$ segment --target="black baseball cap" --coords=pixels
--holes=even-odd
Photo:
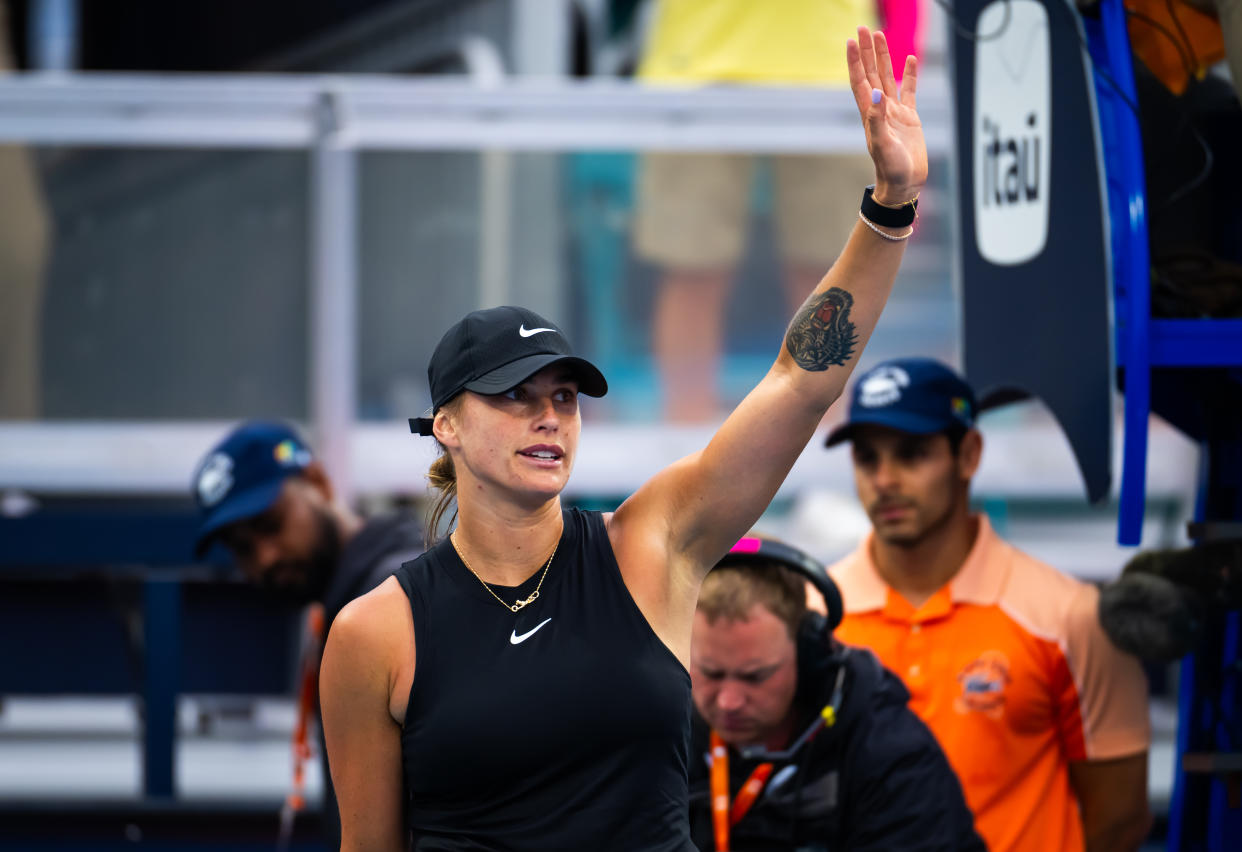
[[[581,393],[599,398],[607,392],[607,383],[602,373],[592,363],[574,354],[566,336],[554,323],[523,307],[502,306],[472,312],[448,329],[436,347],[428,367],[428,376],[432,399],[431,414],[465,390],[494,395],[510,389],[551,364],[566,364],[574,372]],[[432,435],[432,416],[409,419],[411,431],[424,436]]]
[[[860,376],[853,387],[848,421],[832,431],[827,438],[826,446],[830,447],[849,439],[854,428],[859,425],[880,425],[910,434],[925,435],[956,429],[969,429],[974,425],[978,412],[976,397],[970,385],[954,371],[939,361],[927,358],[905,358],[885,361]]]

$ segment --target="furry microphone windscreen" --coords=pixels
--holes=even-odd
[[[1194,649],[1203,632],[1203,602],[1198,594],[1163,577],[1147,573],[1128,573],[1119,580],[1102,588],[1099,601],[1099,619],[1106,633],[1118,647],[1142,659],[1162,663],[1175,661]]]
[[[1123,579],[1138,574],[1156,575],[1171,581],[1179,587],[1196,591],[1206,603],[1229,607],[1242,606],[1242,572],[1238,572],[1239,546],[1233,542],[1211,542],[1188,548],[1143,551],[1133,557],[1123,570]]]

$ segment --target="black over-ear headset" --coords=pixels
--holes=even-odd
[[[827,630],[832,631],[839,625],[843,615],[843,604],[839,589],[828,574],[824,565],[798,549],[778,541],[751,536],[740,539],[720,561],[718,567],[752,563],[759,561],[771,561],[788,568],[807,579],[823,597],[827,611]]]
[[[808,613],[800,629],[800,636],[819,633],[822,624],[829,634],[839,625],[843,615],[842,598],[838,588],[821,563],[798,549],[777,541],[750,536],[740,539],[718,563],[716,567],[750,564],[763,561],[774,563],[790,569],[807,580],[819,591],[825,602],[827,613],[823,618],[816,613]],[[830,728],[836,724],[837,714],[842,704],[846,669],[842,658],[849,650],[843,646],[837,646],[834,686],[829,704],[823,707],[811,723],[791,745],[779,751],[771,751],[761,745],[744,746],[738,750],[747,759],[766,760],[790,760],[825,727]],[[799,683],[799,696],[807,683],[800,658]]]

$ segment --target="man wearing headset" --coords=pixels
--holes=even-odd
[[[847,648],[833,640],[832,630],[842,613],[840,595],[822,567],[800,551],[772,540],[749,537],[741,540],[703,582],[695,616],[691,655],[692,690],[695,708],[689,778],[692,839],[700,850],[763,850],[854,849],[984,850],[958,782],[931,733],[906,707],[908,692],[867,650]],[[827,616],[807,610],[808,580],[824,599]]]

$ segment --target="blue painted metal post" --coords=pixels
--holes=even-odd
[[[1115,300],[1116,360],[1125,366],[1124,442],[1119,501],[1119,543],[1129,545],[1140,544],[1145,496],[1145,477],[1150,401],[1150,329],[1149,256],[1143,151],[1137,115],[1131,107],[1138,104],[1123,0],[1102,0],[1099,22],[1083,19],[1093,60],[1098,67],[1095,86],[1107,174]]]
[[[1196,653],[1189,653],[1180,662],[1178,681],[1178,719],[1172,788],[1168,811],[1167,852],[1181,852],[1187,826],[1192,820],[1187,821],[1187,805],[1193,788],[1201,788],[1201,783],[1194,782],[1185,771],[1182,763],[1185,755],[1194,752],[1199,746],[1201,724],[1196,714],[1199,708],[1199,683]],[[1203,443],[1200,447],[1200,457],[1198,475],[1198,489],[1194,511],[1194,520],[1202,523],[1207,513],[1208,484],[1211,473],[1210,445]]]
[[[1178,723],[1176,739],[1175,764],[1173,770],[1173,782],[1168,811],[1167,852],[1180,852],[1186,825],[1186,807],[1189,779],[1181,764],[1184,755],[1193,751],[1192,735],[1196,729],[1192,721],[1196,705],[1195,697],[1197,690],[1195,654],[1188,654],[1181,661],[1178,679]]]
[[[176,707],[180,669],[181,586],[179,580],[170,575],[149,577],[144,584],[144,653],[145,671],[144,694],[144,794],[149,798],[172,798],[174,794],[174,762]]]
[[[1231,611],[1225,617],[1221,655],[1221,683],[1218,715],[1215,721],[1214,747],[1220,751],[1236,753],[1242,745],[1237,742],[1238,708],[1238,656],[1242,635],[1242,613]],[[1208,814],[1208,848],[1213,852],[1225,852],[1236,850],[1242,828],[1242,810],[1230,804],[1229,782],[1221,775],[1213,777]]]
[[[1242,613],[1234,610],[1209,619],[1205,635],[1197,650],[1183,659],[1179,679],[1179,714],[1174,784],[1169,807],[1168,852],[1231,852],[1238,848],[1237,839],[1242,836],[1242,808],[1231,806],[1231,791],[1236,790],[1237,757],[1242,750],[1242,721],[1238,706],[1242,672]],[[1200,485],[1195,512],[1195,520],[1208,523],[1242,521],[1242,468],[1238,453],[1242,443],[1233,438],[1208,441],[1203,444],[1199,475]],[[1195,767],[1186,772],[1186,755],[1195,755]]]

